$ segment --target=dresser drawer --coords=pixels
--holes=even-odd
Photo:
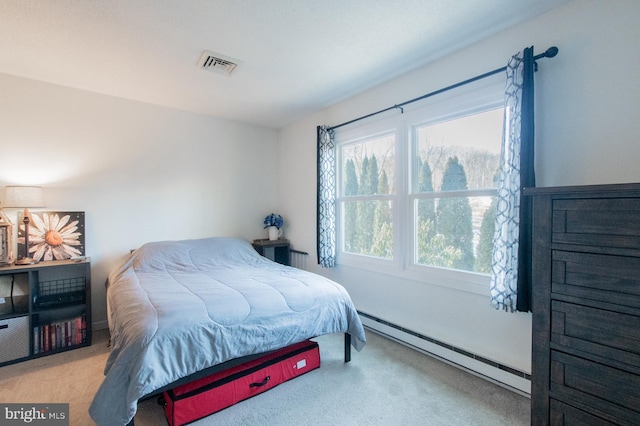
[[[2,320],[0,320],[0,363],[2,363],[29,356],[29,325],[28,316],[23,316]]]
[[[562,295],[599,301],[611,304],[630,307],[640,309],[640,257],[618,256],[555,250],[552,252],[551,293],[551,298],[557,298],[557,295]]]
[[[552,243],[587,245],[606,247],[637,249],[640,245],[640,199],[632,198],[610,198],[606,199],[562,199],[553,201],[552,232]]]
[[[551,351],[550,397],[592,414],[611,420],[618,424],[634,424],[640,417],[640,376],[632,374],[588,360],[557,351]]]
[[[552,426],[593,426],[614,425],[615,423],[608,422],[602,418],[585,412],[551,398],[550,403],[550,420],[549,424]]]
[[[640,374],[640,316],[626,314],[575,304],[557,301],[553,301],[551,316],[551,343],[564,346],[568,351],[572,350],[584,352],[583,356],[594,355],[593,359],[598,360],[604,358],[603,362],[635,374]]]

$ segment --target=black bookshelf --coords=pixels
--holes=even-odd
[[[0,267],[0,288],[4,297],[0,297],[0,366],[91,345],[91,286],[90,259],[77,260],[47,261],[25,266],[15,265]]]

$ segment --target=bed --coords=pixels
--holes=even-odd
[[[345,343],[360,351],[366,342],[363,326],[348,293],[342,286],[319,275],[273,262],[259,255],[248,242],[240,239],[219,237],[190,240],[153,242],[136,249],[123,264],[109,275],[107,287],[107,305],[111,350],[104,370],[105,378],[94,398],[89,410],[91,416],[98,425],[129,425],[136,412],[139,400],[205,370],[287,346],[306,339],[332,333],[345,333]]]

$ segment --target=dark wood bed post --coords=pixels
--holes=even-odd
[[[344,355],[345,363],[350,362],[351,360],[351,336],[349,333],[345,333],[344,338],[344,344],[345,346],[344,351]]]

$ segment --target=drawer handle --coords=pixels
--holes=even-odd
[[[2,324],[1,326],[0,324],[0,329],[6,329],[10,326],[7,324]]]

